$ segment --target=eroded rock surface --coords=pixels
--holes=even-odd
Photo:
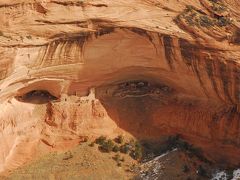
[[[179,134],[194,145],[202,148],[205,155],[211,161],[235,166],[240,163],[240,116],[239,112],[240,96],[240,28],[239,0],[233,0],[218,1],[212,0],[173,0],[169,1],[161,0],[136,0],[128,1],[124,0],[112,1],[108,0],[64,1],[37,0],[19,1],[2,0],[0,4],[1,21],[0,26],[0,122],[1,126],[0,147],[0,159],[1,171],[10,170],[20,166],[31,159],[47,152],[70,148],[82,141],[85,136],[96,137],[103,134],[113,136],[121,132],[129,133],[139,139],[158,138],[163,135]]]

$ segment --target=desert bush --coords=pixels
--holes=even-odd
[[[217,25],[221,27],[223,27],[231,24],[231,20],[229,18],[225,17],[220,17],[217,22]]]
[[[120,135],[114,139],[115,142],[119,144],[122,144],[124,141],[124,139],[122,135]]]
[[[128,154],[130,152],[131,148],[129,147],[131,147],[128,143],[124,143],[126,144],[120,146],[120,152],[123,153]]]
[[[108,141],[104,141],[103,144],[100,145],[99,148],[101,151],[106,152],[111,152],[113,150],[114,144],[112,140],[106,140]]]
[[[130,155],[133,159],[137,160],[141,160],[143,156],[143,150],[141,144],[139,142],[135,142],[135,146],[133,150],[131,151]]]
[[[101,136],[95,140],[95,143],[101,145],[103,145],[107,139],[105,136]]]
[[[142,151],[139,149],[135,149],[137,150],[133,150],[130,154],[131,157],[136,160],[141,160],[143,155],[142,156]]]
[[[209,27],[214,26],[214,21],[212,19],[205,15],[201,16],[200,16],[199,20],[199,24],[204,27]]]
[[[121,150],[120,149],[119,146],[115,145],[114,146],[112,150],[113,152],[117,152]]]
[[[212,9],[214,11],[221,13],[227,10],[227,8],[225,6],[217,4],[213,4]]]

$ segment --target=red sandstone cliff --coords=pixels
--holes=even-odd
[[[235,165],[240,164],[240,117],[239,113],[240,95],[240,25],[239,0],[216,1],[212,0],[172,0],[168,1],[160,0],[134,0],[130,1],[122,0],[115,1],[103,0],[71,1],[37,0],[19,1],[1,0],[0,5],[0,58],[0,122],[1,126],[0,145],[0,163],[2,171],[16,168],[34,157],[51,151],[74,146],[86,136],[95,137],[103,134],[111,136],[124,131],[140,139],[155,138],[168,134],[180,134],[187,140],[203,149],[205,154],[210,160]]]

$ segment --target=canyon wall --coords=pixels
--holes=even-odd
[[[179,134],[191,143],[203,149],[204,154],[210,161],[235,166],[240,164],[240,116],[239,112],[240,96],[240,44],[239,13],[237,7],[240,3],[236,0],[215,1],[211,0],[175,0],[169,1],[157,0],[134,0],[130,1],[120,0],[116,2],[107,0],[67,1],[40,0],[34,1],[11,1],[5,0],[0,3],[1,22],[0,27],[0,120],[1,127],[0,146],[0,164],[2,173],[15,168],[27,162],[33,158],[52,151],[70,148],[82,141],[87,137],[96,137],[100,135],[115,136],[120,133],[129,134],[139,139],[157,139],[164,135],[170,135]]]

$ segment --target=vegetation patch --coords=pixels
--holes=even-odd
[[[190,144],[186,141],[180,138],[180,135],[175,135],[177,136],[172,136],[168,137],[167,143],[165,144],[167,144],[167,148],[171,150],[175,148],[177,148],[187,153],[190,157],[194,156],[198,157],[201,161],[208,163],[210,163],[211,162],[207,160],[202,154],[202,150],[199,148],[195,147],[191,144]]]
[[[222,13],[227,11],[227,8],[223,2],[219,0],[209,0],[209,2],[213,5],[211,7],[212,11],[216,12],[217,13]]]
[[[164,142],[157,144],[159,143],[154,142],[150,143],[147,141],[137,141],[132,139],[132,140],[127,141],[121,136],[116,137],[118,138],[112,139],[108,139],[104,136],[101,136],[98,138],[92,143],[88,146],[94,146],[94,144],[98,144],[98,149],[102,152],[109,153],[111,152],[116,153],[113,159],[118,159],[116,154],[123,154],[128,155],[133,159],[139,161],[146,161],[169,151],[171,151],[176,148],[183,151],[189,155],[189,157],[193,157],[194,156],[201,160],[205,162],[210,163],[202,154],[202,153],[201,149],[193,146],[186,141],[182,139],[181,139],[179,135],[174,135],[176,136],[169,136]],[[186,169],[186,167],[184,171],[188,171]],[[118,160],[115,161],[118,163]]]
[[[230,18],[225,16],[218,16],[212,17],[196,9],[195,7],[191,6],[187,6],[186,8],[176,19],[177,23],[180,19],[184,19],[188,25],[192,26],[208,28],[213,27],[224,27],[228,26],[232,24],[232,22]],[[215,5],[216,6],[215,8],[219,7]]]
[[[89,144],[90,147],[94,146],[94,143],[98,145],[98,149],[102,152],[110,153],[111,152],[124,154],[129,155],[132,159],[136,160],[141,161],[141,160],[143,156],[143,149],[141,144],[140,143],[140,142],[134,140],[126,141],[124,139],[121,135],[113,139],[108,139],[104,136],[102,136],[98,137],[95,141]],[[119,165],[118,158],[114,156],[114,159],[116,159],[116,161]],[[117,154],[116,156],[118,156]]]
[[[115,142],[119,144],[122,144],[124,141],[124,139],[122,135],[120,135],[114,139]]]

